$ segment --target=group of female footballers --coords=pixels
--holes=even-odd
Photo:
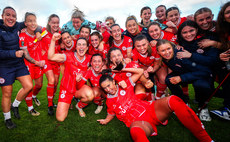
[[[16,22],[17,17],[16,12],[12,7],[4,7],[0,24],[0,84],[2,91],[2,106],[6,127],[10,129],[17,127],[11,120],[11,110],[16,118],[20,119],[18,108],[20,103],[25,99],[30,114],[34,116],[41,114],[33,108],[33,101],[37,106],[41,105],[37,96],[43,85],[43,73],[46,77],[48,82],[47,88],[48,112],[51,116],[55,114],[57,121],[64,121],[68,114],[72,100],[77,99],[76,107],[81,117],[87,116],[83,110],[91,101],[98,105],[95,114],[101,113],[105,101],[107,106],[107,118],[96,120],[101,124],[105,125],[111,121],[115,116],[129,128],[131,136],[134,141],[148,141],[147,137],[157,135],[157,125],[167,125],[167,120],[173,112],[185,127],[189,129],[199,141],[211,142],[212,140],[205,130],[201,121],[212,121],[207,106],[202,108],[214,90],[214,82],[223,83],[222,89],[217,92],[224,98],[223,109],[210,111],[225,119],[230,120],[230,100],[229,96],[230,82],[228,75],[230,68],[230,2],[226,2],[222,7],[218,15],[217,21],[214,21],[212,12],[208,7],[201,8],[192,15],[181,17],[179,9],[175,7],[166,8],[163,4],[156,7],[155,12],[157,19],[151,20],[152,12],[150,7],[142,7],[140,15],[142,20],[138,23],[135,16],[129,16],[126,21],[126,29],[124,30],[116,23],[113,17],[107,17],[105,22],[92,23],[84,18],[84,13],[77,8],[72,15],[71,20],[60,28],[58,15],[54,14],[49,16],[47,26],[43,28],[37,25],[36,14],[28,12],[25,15],[25,22]],[[192,84],[195,92],[195,100],[201,110],[197,116],[189,106],[188,84]],[[11,104],[12,85],[16,79],[21,83],[22,87],[18,92],[15,100]],[[60,74],[62,73],[57,107],[53,101],[57,88]],[[172,95],[167,97],[167,86],[170,90]]]

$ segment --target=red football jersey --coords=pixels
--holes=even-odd
[[[149,55],[143,55],[139,53],[136,49],[137,48],[133,49],[132,53],[132,57],[133,61],[137,63],[137,65],[138,63],[140,67],[145,67],[154,66],[154,62],[155,60],[159,60],[160,58],[160,56],[157,52],[156,47],[155,49],[153,46],[151,55],[147,56]]]
[[[134,85],[136,85],[132,82],[131,78],[129,78],[126,80],[127,88],[124,89],[118,86],[117,87],[118,90],[117,91],[115,95],[113,95],[107,94],[107,101],[106,99],[107,110],[108,114],[112,115],[116,115],[117,118],[125,123],[128,128],[132,122],[133,122],[144,114],[150,106],[150,103],[146,101],[142,101],[139,99],[137,99],[134,93]]]
[[[177,41],[177,36],[169,32],[163,31],[161,31],[161,37],[158,39],[165,39],[174,43],[177,44],[176,39]]]
[[[44,60],[47,60],[50,62],[48,63],[55,64],[56,64],[56,62],[48,60],[48,56],[48,51],[51,41],[53,34],[47,31],[48,32],[46,36],[43,37],[42,42],[42,55]],[[58,41],[56,41],[55,46],[55,53],[60,53],[61,51]],[[42,31],[46,30],[47,29],[43,28]]]
[[[113,44],[112,47],[116,47],[121,49],[122,53],[124,58],[127,58],[127,49],[132,49],[133,45],[132,39],[129,37],[124,35],[124,37],[121,43],[120,44],[116,44],[113,40]]]
[[[19,36],[19,45],[21,49],[23,48],[27,48],[28,51],[31,57],[37,61],[43,60],[42,59],[42,46],[41,41],[39,41],[35,43],[33,42],[36,38],[36,36],[34,35],[29,34],[27,31],[25,33],[21,33]],[[25,61],[27,65],[32,64],[26,60]]]
[[[131,78],[132,73],[128,72],[115,72],[117,73],[113,73],[112,76],[116,81],[117,82],[119,82],[123,80],[127,80],[130,76]],[[124,68],[139,68],[140,66],[136,63],[132,61],[132,62],[129,63],[124,65]]]
[[[104,44],[104,48],[103,51],[100,51],[92,46],[92,45],[89,46],[89,50],[88,51],[89,55],[97,54],[97,53],[101,54],[104,59],[108,58],[107,57],[107,54],[109,49],[109,45],[108,44]]]
[[[177,30],[181,24],[187,20],[187,18],[185,17],[181,17],[177,20],[179,21],[176,23]],[[164,21],[163,24],[165,24],[169,21]]]
[[[85,77],[83,78],[86,80],[88,80],[89,79],[91,83],[92,86],[95,87],[100,87],[99,83],[100,77],[103,75],[101,74],[96,74],[94,70],[92,69],[88,70],[87,69],[87,73]]]
[[[64,53],[66,57],[66,58],[64,62],[65,67],[64,74],[61,81],[61,84],[68,92],[73,93],[82,86],[78,86],[81,85],[85,83],[85,80],[81,80],[80,82],[76,82],[76,75],[77,73],[81,73],[84,77],[88,68],[91,57],[90,55],[85,55],[84,58],[85,59],[79,60],[76,54],[76,52],[67,52],[69,53]]]
[[[66,47],[63,49],[62,50],[60,46],[59,45],[58,50],[60,47],[60,51],[61,53],[74,52],[76,51],[76,40],[72,40],[72,46],[68,48]]]

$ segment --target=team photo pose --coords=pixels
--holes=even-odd
[[[33,90],[29,92],[30,93],[26,96],[25,100],[28,107],[28,110],[31,115],[36,116],[40,115],[40,113],[35,110],[33,106],[33,100],[35,100],[35,104],[36,102],[38,106],[40,105],[39,101],[36,96],[38,94],[42,87],[43,77],[43,73],[42,68],[43,68],[45,64],[45,60],[42,59],[42,45],[41,41],[37,41],[35,44],[34,41],[36,40],[35,31],[37,28],[38,27],[36,19],[36,15],[32,13],[28,12],[25,15],[25,24],[27,27],[24,32],[19,35],[19,44],[21,49],[27,49],[31,57],[35,60],[35,64],[30,62],[30,60],[25,60],[25,63],[30,73],[30,75],[33,80],[35,85],[34,84]]]
[[[126,28],[126,29],[122,34],[131,38],[133,42],[134,40],[134,38],[139,34],[146,34],[144,35],[148,36],[147,34],[147,30],[146,28],[142,28],[138,23],[136,17],[132,15],[132,16],[127,17],[125,24]]]
[[[109,50],[107,57],[108,58],[107,61],[108,61],[107,66],[112,69],[118,65],[122,66],[119,68],[139,68],[139,65],[136,63],[132,61],[128,60],[128,61],[124,59],[122,53],[121,49],[117,48],[114,47]],[[144,100],[145,99],[150,98],[152,101],[152,94],[150,89],[153,87],[153,82],[149,79],[147,79],[143,74],[135,87],[135,93],[138,97],[139,98]],[[126,88],[127,84],[125,82],[126,79],[129,78],[132,73],[126,72],[128,73],[122,72],[115,72],[113,73],[113,77],[118,83],[118,84],[124,88]]]
[[[165,39],[170,41],[174,43],[176,43],[176,41],[177,37],[173,34],[169,32],[167,32],[161,29],[160,25],[156,22],[152,22],[151,24],[150,22],[150,26],[149,24],[147,31],[148,29],[148,39],[152,47],[156,46],[158,40]]]
[[[150,46],[146,36],[142,35],[138,35],[134,40],[134,47],[135,47],[132,52],[132,58],[134,62],[138,63],[141,68],[144,69],[144,75],[146,78],[150,78],[153,83],[154,81],[157,87],[157,91],[155,97],[155,99],[160,99],[162,95],[163,95],[166,88],[165,79],[167,75],[167,69],[163,64],[162,66],[162,61],[160,56],[157,52],[156,48]]]
[[[77,40],[76,47],[76,51],[74,52],[70,52],[61,54],[59,53],[55,53],[55,42],[60,39],[61,39],[63,44],[68,47],[72,46],[72,39],[71,35],[67,32],[63,32],[62,34],[56,33],[53,35],[49,49],[48,54],[48,56],[49,60],[57,62],[63,62],[65,66],[65,68],[63,76],[61,81],[60,90],[57,108],[56,113],[56,119],[59,121],[64,121],[68,114],[68,111],[73,97],[80,99],[83,103],[86,102],[86,103],[93,100],[94,96],[93,91],[89,86],[85,84],[86,82],[85,80],[81,79],[86,73],[86,72],[88,68],[91,57],[91,56],[86,54],[86,53],[88,49],[88,43],[86,39],[84,38],[80,38]]]
[[[60,33],[60,29],[59,25],[60,21],[59,16],[55,14],[51,14],[48,18],[48,20],[46,28],[43,28],[43,32],[45,29],[47,32],[47,36],[46,34],[44,38],[43,36],[42,42],[43,46],[42,47],[42,54],[43,58],[45,61],[45,65],[43,69],[43,71],[45,74],[48,81],[47,87],[46,88],[48,104],[48,115],[52,116],[53,114],[54,116],[54,104],[53,100],[56,92],[59,79],[60,71],[60,64],[56,62],[52,61],[48,59],[48,50],[51,43],[52,37],[54,33]],[[55,53],[57,53],[61,52],[60,43],[57,41],[55,44]],[[39,102],[37,98],[35,101],[35,103],[40,105],[40,100]]]
[[[93,54],[91,58],[90,65],[91,63],[91,68],[87,70],[87,72],[85,76],[81,79],[87,80],[89,79],[94,96],[93,102],[97,105],[97,109],[95,110],[95,114],[98,114],[102,111],[103,107],[103,98],[105,98],[105,95],[103,91],[99,85],[99,80],[101,76],[101,72],[104,67],[105,69],[105,61],[103,61],[103,58],[101,54]],[[85,117],[86,115],[84,111],[83,112],[83,108],[87,106],[88,104],[81,101],[80,101],[76,104],[76,108],[78,109],[80,117]]]
[[[207,86],[202,86],[198,87],[198,86],[195,87],[193,83],[193,86],[195,90],[195,97],[199,108],[204,105],[205,102],[209,97],[212,93],[214,88],[213,82],[214,80],[212,76],[213,76],[213,70],[217,64],[218,56],[219,53],[217,48],[211,46],[201,49],[198,43],[204,39],[209,39],[209,37],[207,36],[199,36],[200,34],[200,30],[196,22],[189,20],[188,20],[181,24],[181,25],[178,30],[178,34],[177,36],[178,40],[178,44],[184,48],[184,49],[189,52],[181,52],[177,54],[180,59],[184,58],[188,58],[196,64],[201,64],[202,66],[206,66],[212,73],[210,77],[206,79]],[[211,118],[209,114],[207,106],[206,108],[201,111],[200,115],[200,119],[205,121],[206,120],[210,122]]]
[[[91,29],[95,29],[96,27],[97,26],[93,23],[85,19],[85,14],[80,10],[76,7],[75,8],[73,11],[75,12],[72,13],[71,20],[62,26],[62,28],[63,30],[68,32],[72,35],[77,35],[81,32],[79,30],[81,26],[86,25],[90,27]]]
[[[186,103],[188,103],[189,98],[190,97],[183,93],[183,91],[180,86],[181,84],[185,84],[192,83],[193,86],[195,91],[196,95],[199,95],[199,102],[198,107],[202,107],[204,103],[210,95],[212,91],[213,79],[211,75],[212,73],[211,69],[207,66],[195,61],[194,60],[191,56],[195,55],[195,53],[191,53],[188,51],[184,49],[185,50],[180,50],[176,49],[174,45],[170,42],[166,40],[162,40],[157,42],[157,50],[163,59],[164,62],[168,67],[171,71],[172,72],[168,74],[166,78],[166,83],[169,88],[173,94],[179,97]],[[211,121],[211,117],[210,116],[207,108],[204,108],[199,115],[200,119],[204,121]]]
[[[109,48],[109,44],[107,44],[101,40],[103,40],[103,39],[102,35],[98,32],[96,32],[98,31],[94,32],[90,35],[91,39],[91,45],[89,47],[88,53],[91,55],[96,54],[98,53],[102,55],[104,59],[106,59]],[[100,49],[100,44],[102,47],[102,49]]]
[[[197,44],[202,48],[205,48],[211,46],[218,48],[220,48],[221,43],[220,42],[218,36],[216,32],[216,21],[213,20],[214,15],[212,13],[211,9],[207,8],[208,7],[204,7],[197,10],[194,15],[194,21],[196,22],[200,29],[200,32],[201,36],[209,37],[206,39],[204,39]]]
[[[119,25],[117,24],[115,24],[111,26],[111,36],[109,40],[109,43],[110,47],[116,47],[120,49],[121,49],[122,53],[124,58],[130,58],[131,60],[131,55],[133,46],[133,42],[131,38],[125,35],[122,35],[121,29]]]
[[[134,91],[135,82],[139,80],[143,73],[143,69],[139,68],[124,68],[120,71],[125,72],[131,72],[132,74],[126,81],[127,87],[124,89],[115,84],[115,80],[111,76],[106,74],[101,76],[99,83],[102,88],[107,94],[107,98],[106,102],[107,108],[107,115],[105,119],[99,119],[97,120],[100,124],[105,125],[109,123],[115,116],[121,121],[125,123],[125,124],[130,130],[130,134],[134,142],[147,142],[149,141],[147,137],[157,135],[157,130],[156,126],[160,125],[168,119],[170,115],[174,112],[183,125],[190,130],[193,134],[199,141],[206,142],[211,142],[212,140],[205,130],[203,125],[192,109],[189,108],[181,99],[176,96],[172,96],[160,99],[151,103],[146,101],[141,100],[136,98]]]
[[[167,9],[166,12],[166,21],[163,22],[163,24],[165,24],[170,28],[171,28],[173,34],[176,34],[179,27],[183,22],[187,20],[187,18],[185,17],[180,17],[180,12],[178,7],[171,7]]]
[[[32,89],[33,85],[31,77],[27,68],[24,62],[23,56],[32,63],[37,62],[32,58],[30,57],[27,49],[20,50],[19,43],[19,36],[18,34],[25,26],[24,22],[19,23],[16,21],[17,15],[15,9],[11,7],[5,7],[2,11],[2,20],[0,20],[0,76],[0,84],[2,92],[2,109],[4,116],[6,128],[11,129],[17,126],[12,122],[11,117],[10,109],[13,111],[15,118],[20,119],[19,111],[18,108],[21,102],[28,94]],[[15,99],[11,106],[11,99],[13,87],[12,84],[16,81],[14,80],[18,80],[22,86],[22,87],[18,92]],[[4,30],[4,34],[2,34]]]

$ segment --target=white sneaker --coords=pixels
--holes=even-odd
[[[99,114],[102,110],[103,109],[103,105],[101,106],[97,106],[97,109],[95,110],[95,114]]]
[[[199,117],[201,121],[211,121],[211,118],[209,112],[207,108],[204,109],[203,108],[199,114]]]
[[[82,110],[84,109],[79,108],[76,103],[76,108],[79,112],[80,117],[86,117],[86,115],[84,111]]]
[[[227,108],[227,107],[223,107],[225,108],[222,108],[218,110],[213,110],[209,112],[211,112],[216,115],[226,120],[230,120],[230,109]]]

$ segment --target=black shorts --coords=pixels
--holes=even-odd
[[[11,85],[15,82],[16,78],[19,77],[27,75],[29,75],[29,72],[26,66],[24,65],[19,65],[21,66],[11,67],[0,67],[0,86],[4,86]]]

